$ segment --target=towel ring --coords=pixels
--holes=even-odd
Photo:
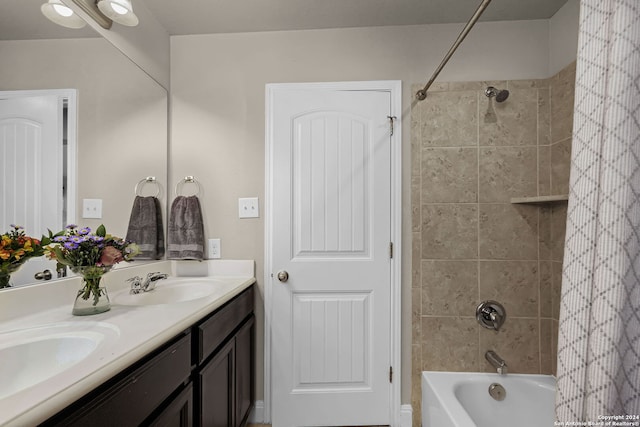
[[[200,184],[199,183],[194,177],[195,176],[186,176],[185,178],[176,184],[175,189],[174,191],[176,196],[181,195],[183,195],[178,193],[178,190],[181,185],[184,186],[184,184],[190,183],[194,184],[197,188],[196,193],[191,196],[196,196],[200,194],[201,188]]]
[[[155,184],[157,188],[154,197],[158,197],[160,193],[160,184],[156,181],[156,177],[152,176],[148,176],[137,183],[134,189],[135,195],[138,196],[143,197],[142,192],[142,188],[143,188],[145,184],[150,183]]]

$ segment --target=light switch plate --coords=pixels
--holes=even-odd
[[[255,198],[239,198],[239,218],[259,218],[259,213],[258,198],[254,197]]]
[[[102,199],[83,199],[82,218],[94,218],[98,219],[102,218]]]

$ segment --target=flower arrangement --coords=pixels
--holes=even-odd
[[[126,241],[118,237],[107,234],[104,225],[100,225],[93,234],[89,227],[80,228],[76,225],[71,224],[61,231],[51,236],[51,243],[46,249],[47,256],[61,264],[68,266],[74,273],[81,274],[84,280],[84,285],[81,291],[83,300],[87,300],[92,295],[94,299],[93,305],[97,304],[102,294],[99,285],[102,276],[116,264],[122,261],[131,261],[139,252],[138,246],[134,243]]]
[[[42,256],[45,252],[44,248],[49,242],[49,238],[36,239],[25,234],[23,227],[17,225],[11,224],[12,230],[5,233],[0,236],[0,288],[10,287],[9,282],[11,273],[15,272],[24,263],[30,258]]]

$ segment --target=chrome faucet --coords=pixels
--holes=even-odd
[[[476,318],[480,325],[484,327],[498,332],[505,321],[506,317],[506,311],[502,305],[496,301],[488,300],[480,303],[476,309]]]
[[[498,354],[491,350],[490,350],[485,353],[485,359],[496,369],[498,374],[503,375],[507,375],[507,365],[504,359],[501,358]]]
[[[137,294],[141,292],[147,292],[152,291],[155,287],[157,281],[168,278],[168,274],[157,272],[147,273],[147,277],[143,280],[140,276],[135,276],[126,280],[131,283],[131,287],[130,294]]]

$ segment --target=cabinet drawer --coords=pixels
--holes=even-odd
[[[254,302],[253,286],[252,286],[214,313],[197,327],[198,335],[197,364],[200,364],[219,347],[242,321],[253,312]]]
[[[183,383],[189,378],[191,369],[191,335],[187,334],[172,344],[155,356],[122,378],[93,397],[72,408],[70,413],[62,413],[55,417],[56,421],[52,425],[101,427],[102,426],[138,426],[166,399]]]

